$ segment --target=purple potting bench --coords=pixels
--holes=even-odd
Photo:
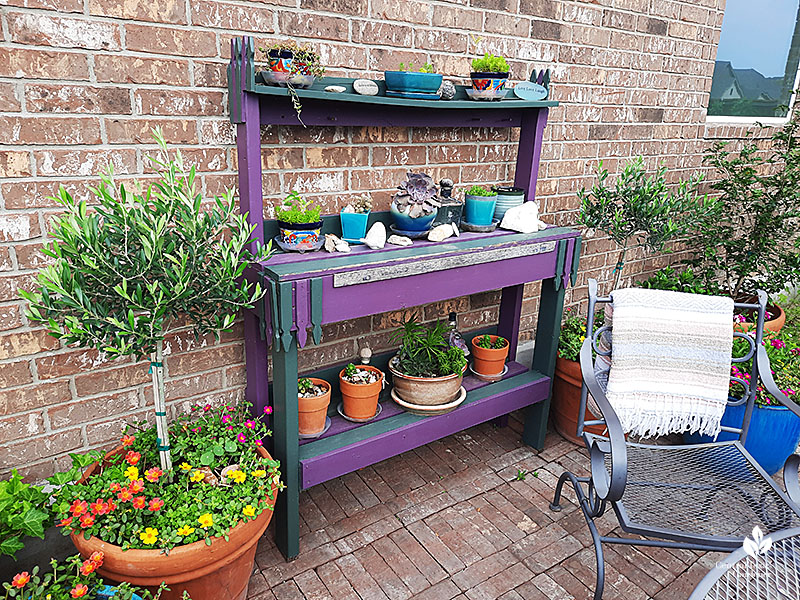
[[[247,396],[260,414],[272,394],[274,455],[280,461],[287,489],[280,495],[275,517],[277,545],[288,559],[299,553],[299,491],[521,408],[526,408],[523,440],[540,449],[544,440],[565,288],[576,277],[580,246],[579,232],[566,228],[552,228],[531,235],[499,231],[489,234],[466,233],[437,244],[418,240],[409,248],[389,246],[379,251],[356,245],[350,254],[276,254],[267,262],[254,266],[250,276],[259,279],[269,292],[256,309],[245,313]],[[424,418],[403,411],[383,395],[381,415],[367,424],[354,424],[337,416],[339,365],[316,373],[332,384],[331,428],[319,438],[311,441],[298,439],[297,388],[297,349],[321,338],[322,325],[501,288],[500,319],[495,331],[510,340],[509,370],[501,381],[489,384],[465,376],[466,400],[458,409],[445,415]],[[494,104],[464,99],[463,88],[452,101],[422,101],[352,94],[352,80],[334,79],[349,90],[341,95],[324,92],[318,83],[312,89],[299,91],[303,121],[309,125],[481,127],[521,127],[515,184],[528,190],[528,200],[534,199],[543,131],[552,101],[505,100]],[[267,124],[299,124],[285,89],[257,84],[251,37],[233,41],[228,88],[232,122],[236,123],[241,207],[248,215],[259,241],[269,240],[276,234],[275,222],[263,220],[260,126]],[[524,283],[539,280],[542,284],[532,366],[515,361]],[[323,231],[341,234],[337,217],[324,219]],[[390,355],[375,356],[374,364],[384,368]],[[273,379],[267,378],[269,345],[272,353]],[[388,213],[372,213],[371,220],[389,221]],[[540,73],[537,81],[548,85],[547,73]]]

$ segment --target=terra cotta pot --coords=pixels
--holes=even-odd
[[[478,373],[485,376],[499,375],[504,369],[506,357],[508,356],[510,346],[507,340],[505,346],[499,349],[478,347],[477,341],[485,336],[480,336],[472,337],[471,348],[473,359],[473,369]],[[491,335],[489,337],[493,344],[500,336]]]
[[[361,365],[356,368],[376,372],[379,377],[378,381],[367,384],[354,384],[344,379],[345,369],[340,372],[339,376],[344,414],[354,419],[370,419],[375,415],[380,394],[383,386],[384,376],[383,372],[371,365]]]
[[[394,367],[394,357],[389,363],[389,369],[393,376],[393,386],[396,394],[404,401],[411,404],[428,406],[446,404],[455,400],[460,391],[463,377],[463,373],[431,378],[407,376],[399,371]]]
[[[579,415],[582,380],[580,362],[557,357],[556,362],[550,411],[555,429],[564,438],[576,444],[584,446],[583,440],[577,436],[578,414]],[[599,425],[585,427],[585,431],[599,435],[603,433],[605,428]],[[587,408],[584,415],[584,421],[597,419]]]
[[[772,314],[772,318],[764,322],[764,331],[770,331],[776,334],[780,332],[784,325],[786,320],[786,315],[784,311],[780,306],[774,305],[769,305],[767,310]],[[754,329],[756,324],[749,322],[745,322],[743,323],[736,323],[734,327],[735,330],[745,333]],[[749,300],[747,301],[755,303],[755,300]],[[775,314],[775,310],[778,310],[777,315]]]
[[[331,397],[331,388],[329,383],[321,379],[315,378],[308,378],[316,385],[326,387],[326,392],[319,396],[309,398],[298,396],[298,405],[299,433],[305,435],[313,435],[321,432],[325,427],[327,412]]]

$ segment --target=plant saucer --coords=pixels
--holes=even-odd
[[[508,366],[504,364],[504,367],[501,373],[493,375],[484,375],[480,373],[475,370],[472,363],[470,363],[469,368],[470,372],[478,379],[485,382],[496,382],[501,380],[508,371]]]
[[[486,101],[502,100],[506,96],[510,89],[502,89],[498,90],[496,89],[476,90],[472,88],[465,88],[465,91],[468,97],[473,100]]]
[[[394,402],[410,413],[421,416],[434,416],[448,413],[457,408],[466,398],[467,394],[466,389],[462,386],[456,399],[448,403],[439,405],[420,405],[407,402],[401,399],[396,393],[395,389],[391,389],[391,397]]]
[[[299,436],[300,439],[314,439],[318,438],[328,431],[331,426],[332,421],[331,421],[330,417],[326,417],[325,426],[320,432],[311,434],[304,434],[300,433]]]
[[[382,405],[378,402],[377,407],[375,414],[371,417],[364,419],[359,419],[350,417],[345,414],[343,406],[343,402],[340,402],[337,407],[337,410],[340,416],[346,420],[355,423],[365,423],[371,421],[379,416],[382,412]]]
[[[275,243],[283,250],[287,252],[294,252],[301,253],[317,251],[321,249],[324,245],[324,236],[321,236],[314,247],[310,248],[299,248],[290,244],[285,244],[281,239],[280,235],[274,237]]]
[[[396,227],[392,224],[390,227],[391,232],[397,235],[407,237],[411,239],[418,239],[427,238],[428,233],[431,231],[428,229],[421,231],[403,230]]]
[[[467,232],[484,233],[493,232],[498,226],[501,220],[497,219],[494,219],[491,225],[474,225],[469,223],[462,219],[462,220],[459,226],[461,230]]]

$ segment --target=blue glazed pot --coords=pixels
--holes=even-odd
[[[745,448],[769,475],[773,475],[783,467],[786,460],[795,450],[800,442],[800,419],[789,410],[781,406],[769,407],[756,405],[754,408],[746,441]],[[727,406],[721,422],[722,426],[741,427],[746,406]],[[707,443],[715,441],[708,436],[696,434],[684,434],[684,440],[688,443]],[[729,432],[721,432],[716,441],[728,441],[738,439],[739,435]]]
[[[117,590],[110,586],[104,585],[103,587],[96,590],[96,600],[108,600],[114,598],[117,594]],[[131,599],[132,600],[142,600],[140,595],[133,593]]]
[[[363,238],[366,234],[370,212],[366,213],[340,213],[340,218],[342,230],[342,238],[350,240],[357,240]]]
[[[467,194],[465,197],[465,211],[464,220],[471,225],[486,226],[491,225],[495,210],[497,199],[497,195],[493,196],[474,196]]]
[[[398,211],[393,201],[390,210],[396,229],[405,231],[416,232],[420,232],[429,230],[437,214],[437,212],[413,219]]]
[[[439,89],[442,83],[443,76],[439,74],[404,71],[385,71],[384,74],[387,89],[396,92],[411,92],[436,93]]]

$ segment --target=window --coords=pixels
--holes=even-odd
[[[751,120],[758,118],[786,118],[796,87],[800,49],[800,0],[727,0],[713,77],[708,110],[709,117],[733,117]]]

